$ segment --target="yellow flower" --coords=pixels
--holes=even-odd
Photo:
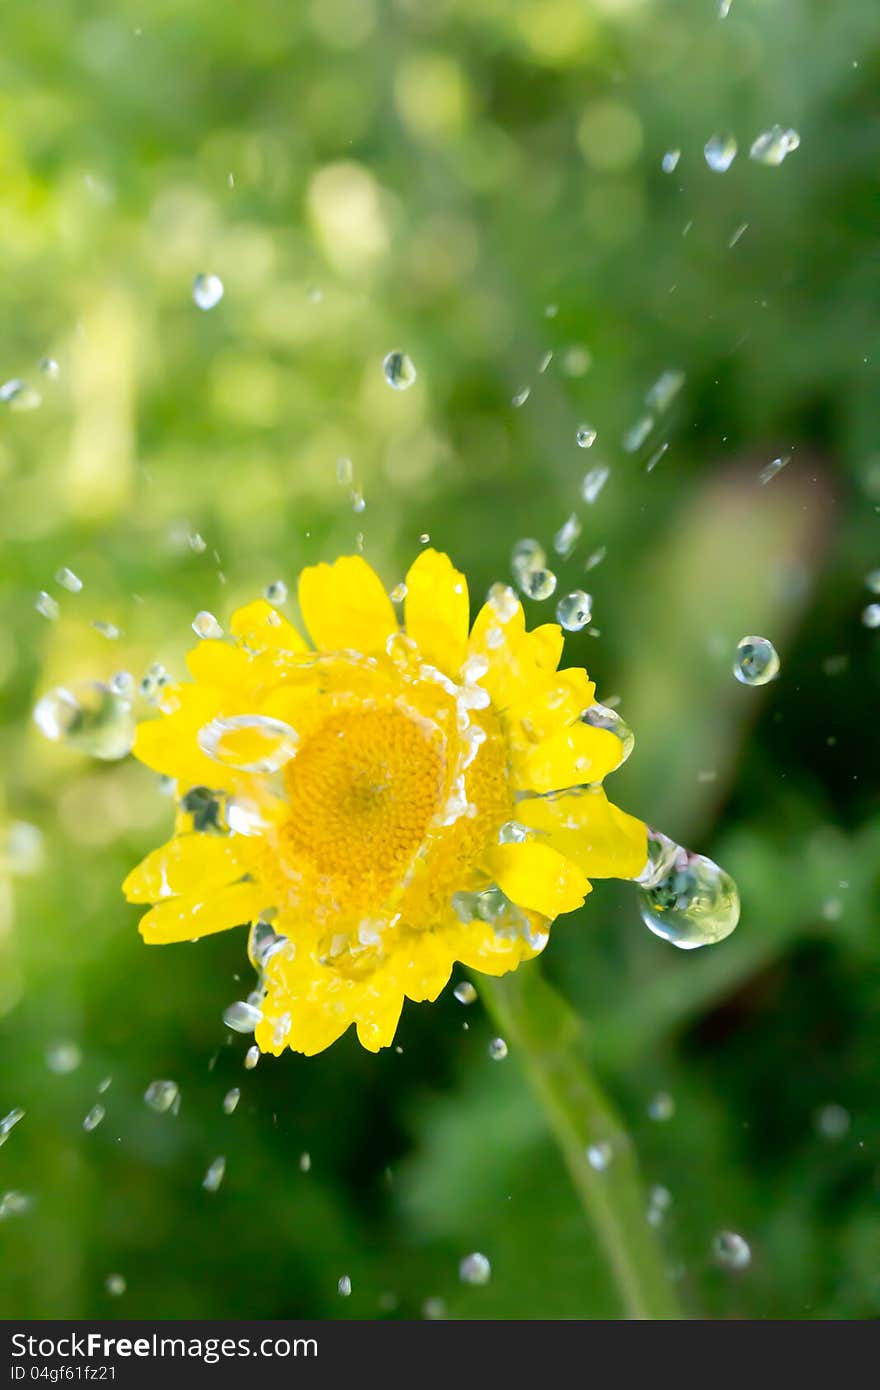
[[[139,923],[146,943],[182,942],[250,922],[249,954],[260,975],[256,1040],[263,1051],[318,1053],[355,1022],[360,1043],[372,1051],[391,1044],[404,999],[435,1000],[455,963],[499,976],[542,951],[552,919],[581,905],[594,877],[633,878],[647,863],[646,826],[609,803],[600,784],[629,751],[607,721],[588,715],[596,689],[582,669],[557,670],[564,638],[554,623],[527,633],[521,606],[510,589],[496,585],[469,632],[468,584],[445,554],[423,551],[407,574],[403,629],[377,575],[360,556],[303,570],[298,603],[315,649],[265,600],[252,603],[232,616],[231,641],[203,640],[187,657],[193,682],[165,688],[161,718],[139,725],[134,752],[146,765],[175,779],[179,798],[175,835],[133,870],[123,886],[130,901],[156,904]]]

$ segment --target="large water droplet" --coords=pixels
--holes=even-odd
[[[461,1259],[459,1266],[459,1275],[461,1282],[471,1285],[485,1285],[491,1277],[491,1265],[489,1259],[483,1254],[479,1252],[472,1252]]]
[[[179,1096],[179,1086],[174,1080],[154,1080],[148,1086],[144,1094],[144,1100],[148,1107],[158,1113],[164,1113],[170,1110]]]
[[[642,919],[653,933],[682,949],[692,949],[723,940],[734,930],[739,920],[740,908],[738,893],[733,879],[712,860],[686,850],[658,831],[648,829],[648,863],[639,878],[639,905]]]
[[[577,430],[576,435],[576,441],[579,447],[584,448],[591,448],[597,437],[597,430],[591,426],[583,423]]]
[[[592,597],[583,590],[574,590],[560,599],[557,605],[556,612],[557,619],[561,626],[567,631],[573,632],[582,630],[591,620],[592,614]]]
[[[195,278],[193,282],[192,295],[194,302],[201,310],[206,311],[213,309],[221,300],[224,294],[224,286],[222,280],[214,274],[200,273]]]
[[[786,129],[775,123],[771,128],[761,133],[752,144],[750,150],[750,159],[771,166],[779,166],[789,153],[798,148],[801,140],[796,130]]]
[[[524,595],[536,601],[542,601],[552,596],[555,591],[557,583],[557,578],[554,572],[547,568],[537,568],[522,571],[519,577],[519,584]]]
[[[463,981],[455,986],[453,993],[457,1001],[464,1005],[469,1005],[475,1002],[478,996],[475,986],[469,981]]]
[[[703,148],[706,162],[709,168],[716,172],[724,172],[728,170],[736,156],[738,147],[735,137],[729,133],[722,133],[711,136]]]
[[[60,687],[42,696],[33,710],[33,719],[45,737],[54,742],[63,742],[78,751],[103,760],[118,760],[130,751],[134,740],[135,724],[128,701],[115,694],[109,686],[96,682],[85,682],[69,687]]]
[[[63,566],[57,571],[55,577],[59,585],[72,593],[77,593],[81,592],[83,585],[82,581],[69,567]]]
[[[508,1046],[505,1040],[499,1036],[490,1040],[488,1047],[488,1054],[492,1060],[504,1060],[508,1055]]]
[[[347,1297],[351,1295],[352,1287],[351,1278],[347,1275],[343,1275],[338,1279],[337,1289],[340,1296]]]
[[[387,354],[383,361],[382,367],[385,379],[389,386],[398,391],[406,390],[413,385],[417,378],[416,369],[410,357],[405,353],[399,350],[393,350]]]
[[[267,585],[264,591],[264,595],[267,601],[274,605],[282,605],[287,602],[288,596],[288,588],[286,583],[282,580],[276,580]]]
[[[255,1044],[247,1049],[244,1060],[244,1067],[248,1070],[253,1070],[258,1064],[261,1054],[259,1047]]]
[[[768,639],[758,636],[749,636],[742,638],[738,644],[733,669],[736,679],[743,684],[751,686],[762,686],[776,678],[780,669],[780,660],[775,648]]]
[[[243,772],[270,774],[276,772],[294,757],[298,747],[298,736],[292,728],[282,721],[259,715],[239,715],[226,718],[218,717],[198,731],[197,740],[202,751],[217,762]]]

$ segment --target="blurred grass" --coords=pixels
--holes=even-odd
[[[451,999],[405,1011],[397,1052],[370,1058],[348,1037],[323,1057],[241,1067],[245,1042],[226,1036],[219,1015],[248,977],[239,938],[146,952],[117,888],[128,867],[170,824],[169,806],[140,766],[95,766],[43,742],[29,722],[34,699],[53,684],[161,663],[179,672],[198,608],[219,614],[310,562],[362,545],[391,587],[427,533],[469,573],[475,596],[504,575],[515,539],[551,536],[574,510],[584,533],[559,582],[591,590],[599,634],[567,643],[636,727],[637,752],[613,784],[615,799],[726,865],[738,877],[744,912],[739,934],[709,953],[681,956],[643,930],[627,887],[598,886],[581,915],[559,922],[543,966],[586,1020],[596,1063],[631,1126],[646,1174],[674,1195],[661,1237],[689,1312],[722,1316],[873,1317],[880,1311],[876,1063],[878,638],[860,623],[866,573],[877,566],[876,183],[880,17],[871,1],[737,0],[723,22],[709,0],[322,1],[218,10],[203,0],[142,4],[49,0],[0,19],[0,377],[26,379],[44,397],[37,411],[0,414],[0,663],[4,815],[42,828],[45,865],[0,896],[1,1113],[22,1104],[28,1113],[0,1151],[0,1187],[34,1195],[33,1211],[4,1221],[0,1313],[20,1316],[417,1316],[432,1297],[456,1317],[607,1316],[616,1306],[560,1165],[515,1066],[487,1060],[488,1020]],[[782,653],[782,679],[763,691],[739,688],[730,674],[733,646],[748,631],[769,635]],[[661,371],[684,371],[683,390],[635,456],[619,444]],[[750,140],[776,121],[799,129],[802,146],[774,170],[748,160]],[[740,1230],[754,1250],[751,1268],[737,1276],[712,1266],[711,1239],[720,1228]],[[410,392],[388,391],[379,364],[393,346],[410,352],[420,376]],[[165,1075],[182,1085],[180,1116],[154,1116],[141,1101],[148,1081]],[[702,144],[724,128],[736,133],[740,155],[723,177],[706,169]],[[494,1277],[484,1289],[458,1285],[457,1260],[473,1248],[491,1256]],[[191,279],[204,270],[222,276],[226,297],[207,315],[191,304]],[[84,1061],[67,1077],[46,1070],[45,1049],[56,1039],[75,1039]],[[612,475],[592,507],[579,500],[582,472],[603,461]],[[849,1131],[824,1139],[814,1116],[831,1102],[850,1112]],[[99,1080],[112,1075],[103,1125],[81,1132]],[[335,469],[348,455],[367,508],[356,514]],[[216,1154],[227,1154],[227,1180],[213,1197],[199,1183]],[[649,1122],[645,1106],[660,1088],[677,1101],[668,1123]],[[32,606],[44,587],[60,599],[61,620],[51,625]],[[52,582],[62,564],[85,581],[76,597]],[[757,476],[771,458],[792,456],[766,488]],[[583,420],[600,432],[589,453],[574,444]],[[242,1085],[237,1113],[222,1115],[222,1095]],[[111,1271],[129,1283],[119,1300],[103,1290]],[[117,623],[119,642],[98,635],[93,620]],[[584,559],[602,545],[607,557],[585,577]],[[659,164],[671,148],[683,151],[671,176]]]

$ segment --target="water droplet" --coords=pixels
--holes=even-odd
[[[639,907],[643,921],[653,933],[682,949],[692,949],[723,940],[734,930],[739,920],[740,906],[735,882],[714,861],[686,850],[658,831],[648,829],[648,863],[636,881],[640,884]]]
[[[586,560],[584,566],[585,571],[589,571],[598,566],[604,559],[607,553],[607,547],[601,546],[593,552]]]
[[[588,349],[582,344],[573,344],[562,354],[561,367],[563,372],[566,376],[577,378],[586,374],[592,364],[592,356]]]
[[[668,151],[663,155],[661,166],[664,173],[671,174],[677,168],[681,154],[681,150],[676,148]]]
[[[508,820],[498,829],[497,844],[517,844],[526,842],[533,834],[531,828],[515,820]]]
[[[339,1278],[337,1287],[339,1295],[343,1297],[347,1297],[351,1295],[352,1289],[351,1279],[349,1275],[344,1275]]]
[[[667,410],[680,391],[686,379],[685,373],[679,369],[668,369],[663,371],[646,393],[645,402],[650,409],[660,412]]]
[[[736,678],[740,683],[751,686],[763,686],[776,678],[780,670],[780,659],[773,645],[768,639],[758,636],[749,636],[741,639],[737,646],[733,672]]]
[[[851,1119],[849,1112],[842,1106],[838,1104],[830,1104],[822,1107],[816,1112],[814,1119],[817,1132],[824,1138],[830,1140],[837,1140],[844,1137],[850,1129]]]
[[[0,873],[4,872],[12,876],[31,876],[38,872],[43,862],[43,835],[38,827],[26,821],[12,821],[0,833]]]
[[[219,1156],[209,1165],[202,1182],[203,1188],[207,1191],[213,1193],[218,1190],[224,1179],[226,1167],[226,1160],[224,1156]]]
[[[300,1155],[299,1162],[299,1168],[301,1172],[308,1173],[311,1169],[312,1163],[310,1153],[306,1151]]]
[[[728,170],[736,156],[738,147],[735,137],[728,133],[714,134],[704,146],[704,153],[706,162],[709,168],[716,172],[724,172]]]
[[[125,671],[121,671],[114,674],[109,683],[111,691],[117,696],[126,700],[132,700],[136,692],[136,681],[132,673]]]
[[[207,548],[207,543],[204,539],[197,531],[188,535],[188,543],[191,550],[195,553],[199,554],[204,553]]]
[[[288,588],[286,584],[283,580],[277,580],[267,585],[264,591],[264,595],[267,601],[274,605],[282,605],[288,601]]]
[[[21,379],[12,379],[0,386],[0,402],[8,405],[10,411],[24,413],[38,408],[42,403],[42,398],[39,392]]]
[[[469,1005],[475,1002],[478,997],[477,990],[471,981],[463,981],[456,985],[453,992],[456,1000],[463,1005]]]
[[[745,1269],[751,1262],[751,1250],[746,1240],[736,1232],[730,1231],[720,1231],[713,1240],[713,1253],[716,1260],[723,1267],[736,1270]]]
[[[404,582],[400,582],[392,588],[389,595],[393,603],[399,603],[403,602],[407,596],[407,586]]]
[[[57,1075],[66,1075],[72,1073],[81,1065],[82,1055],[80,1047],[74,1041],[59,1041],[49,1045],[46,1050],[46,1065],[51,1072]]]
[[[447,1313],[446,1303],[440,1296],[430,1296],[423,1301],[422,1308],[422,1315],[425,1320],[441,1320],[445,1318]]]
[[[592,614],[592,597],[583,590],[574,590],[560,599],[557,605],[556,612],[557,619],[561,626],[567,631],[573,632],[582,630],[591,620]]]
[[[799,147],[800,137],[794,129],[785,129],[777,124],[775,124],[755,139],[750,148],[750,159],[771,166],[778,166],[783,162],[788,154]]]
[[[212,310],[221,300],[224,294],[224,285],[220,278],[213,274],[200,273],[193,279],[192,296],[197,307],[204,311]]]
[[[563,558],[569,558],[581,534],[581,523],[576,514],[572,513],[557,532],[554,537],[554,550]]]
[[[127,1284],[124,1276],[118,1273],[110,1273],[105,1280],[105,1289],[109,1296],[114,1297],[120,1297],[127,1291]]]
[[[479,1286],[484,1285],[488,1282],[491,1276],[491,1265],[489,1259],[483,1254],[479,1252],[472,1252],[461,1259],[459,1266],[459,1276],[462,1283]]]
[[[67,567],[62,567],[55,573],[56,582],[71,593],[77,593],[81,592],[83,585],[82,580],[71,570]]]
[[[298,735],[289,725],[278,720],[258,715],[240,715],[227,718],[217,717],[198,731],[197,740],[200,748],[205,754],[221,764],[243,772],[268,774],[276,772],[294,757],[298,747]]]
[[[662,1224],[672,1204],[672,1196],[667,1187],[660,1185],[654,1185],[649,1189],[647,1216],[648,1224],[655,1228]]]
[[[645,442],[653,429],[655,422],[654,417],[647,415],[638,419],[623,436],[622,446],[627,453],[636,453]]]
[[[413,385],[417,378],[416,368],[408,355],[400,350],[395,350],[388,353],[384,359],[382,366],[385,379],[389,386],[398,391],[406,390]]]
[[[603,704],[595,703],[580,716],[583,722],[593,727],[611,731],[622,743],[621,762],[625,762],[629,757],[635,744],[635,736],[631,728],[616,710]]]
[[[880,625],[880,604],[870,604],[862,611],[862,621],[863,625],[871,629],[877,629]]]
[[[172,1080],[154,1080],[148,1086],[144,1094],[144,1101],[149,1108],[158,1113],[164,1113],[170,1110],[180,1095],[178,1084]]]
[[[552,350],[547,350],[542,356],[538,364],[538,372],[543,375],[547,370],[553,358],[553,354]]]
[[[236,1001],[225,1009],[223,1013],[223,1022],[227,1027],[236,1032],[243,1034],[253,1033],[256,1027],[262,1021],[262,1011],[250,1004],[243,1001]]]
[[[870,591],[876,594],[880,594],[880,569],[875,569],[868,573],[865,578],[865,585]]]
[[[530,395],[530,387],[526,385],[516,392],[511,399],[511,403],[514,408],[519,408],[526,403]]]
[[[50,379],[56,379],[60,371],[59,363],[53,358],[49,356],[39,358],[38,367],[42,374]]]
[[[647,1112],[649,1118],[657,1122],[665,1122],[673,1118],[675,1111],[675,1102],[673,1097],[669,1092],[662,1091],[655,1094],[648,1103]]]
[[[134,739],[135,725],[129,703],[118,696],[106,685],[96,682],[84,682],[68,688],[60,687],[41,697],[33,711],[34,722],[47,739],[53,742],[63,742],[75,750],[103,760],[113,761],[124,757],[131,749]]]
[[[586,1151],[587,1160],[591,1167],[597,1171],[605,1171],[609,1166],[613,1158],[613,1150],[611,1144],[606,1141],[600,1141],[590,1145]]]
[[[719,0],[719,19],[725,19],[729,14],[733,0]]]
[[[583,480],[581,490],[584,501],[590,504],[595,503],[607,481],[611,471],[607,465],[599,465],[588,471]]]
[[[106,1112],[104,1106],[98,1103],[91,1108],[83,1120],[83,1128],[86,1132],[90,1132],[97,1128],[103,1120]]]
[[[11,1190],[4,1193],[0,1199],[0,1220],[4,1220],[10,1217],[27,1214],[34,1207],[34,1198],[19,1191]]]
[[[525,538],[516,542],[511,553],[511,567],[514,575],[518,577],[520,573],[532,569],[545,567],[546,561],[546,552],[539,542],[532,538]]]
[[[0,1121],[0,1147],[6,1140],[11,1130],[16,1126],[25,1115],[24,1109],[20,1107],[16,1107],[5,1115]]]
[[[493,1060],[504,1060],[508,1055],[508,1046],[504,1039],[500,1037],[496,1037],[489,1042],[488,1049],[489,1057]]]
[[[765,485],[771,481],[790,461],[790,454],[789,456],[779,457],[773,460],[762,469],[759,475],[759,484]]]
[[[244,1060],[244,1067],[248,1070],[253,1070],[258,1064],[261,1054],[259,1047],[255,1044],[247,1049]]]
[[[538,568],[523,571],[519,577],[519,584],[524,595],[536,601],[542,601],[552,596],[556,589],[557,578],[554,572],[546,568]]]
[[[220,640],[224,634],[222,628],[214,615],[207,611],[203,610],[198,612],[191,625],[194,632],[199,638],[209,640]]]
[[[42,616],[51,621],[57,620],[60,611],[58,603],[51,595],[42,590],[35,601],[35,608]]]
[[[586,449],[592,447],[597,438],[597,433],[596,429],[583,423],[576,431],[576,442],[578,447]]]
[[[115,624],[101,620],[96,620],[90,625],[109,641],[115,641],[119,639],[121,635],[121,631]]]
[[[519,608],[519,603],[513,589],[508,585],[497,583],[491,586],[487,595],[487,601],[491,606],[501,624],[506,624],[514,617]],[[499,631],[499,641],[503,641],[503,636]],[[487,645],[492,645],[487,638]]]
[[[239,1102],[241,1093],[240,1088],[234,1086],[226,1094],[223,1099],[222,1106],[224,1114],[229,1115],[234,1112]]]

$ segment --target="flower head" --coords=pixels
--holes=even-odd
[[[445,555],[429,549],[422,552],[407,574],[403,627],[377,575],[360,556],[307,568],[299,578],[299,605],[313,648],[271,604],[258,600],[231,618],[231,641],[203,640],[187,657],[192,682],[164,688],[160,718],[139,725],[134,753],[148,766],[176,780],[178,806],[175,835],[131,872],[124,887],[130,901],[155,904],[139,923],[146,943],[188,941],[249,922],[249,955],[259,973],[257,1042],[264,1051],[318,1053],[354,1023],[362,1045],[376,1051],[393,1040],[403,1000],[434,1000],[447,983],[454,963],[501,976],[544,949],[552,919],[582,905],[592,877],[634,878],[647,862],[646,826],[609,803],[600,784],[629,752],[609,712],[594,704],[595,687],[583,669],[558,670],[564,638],[554,623],[526,632],[523,611],[511,590],[496,585],[469,632],[468,584]]]

